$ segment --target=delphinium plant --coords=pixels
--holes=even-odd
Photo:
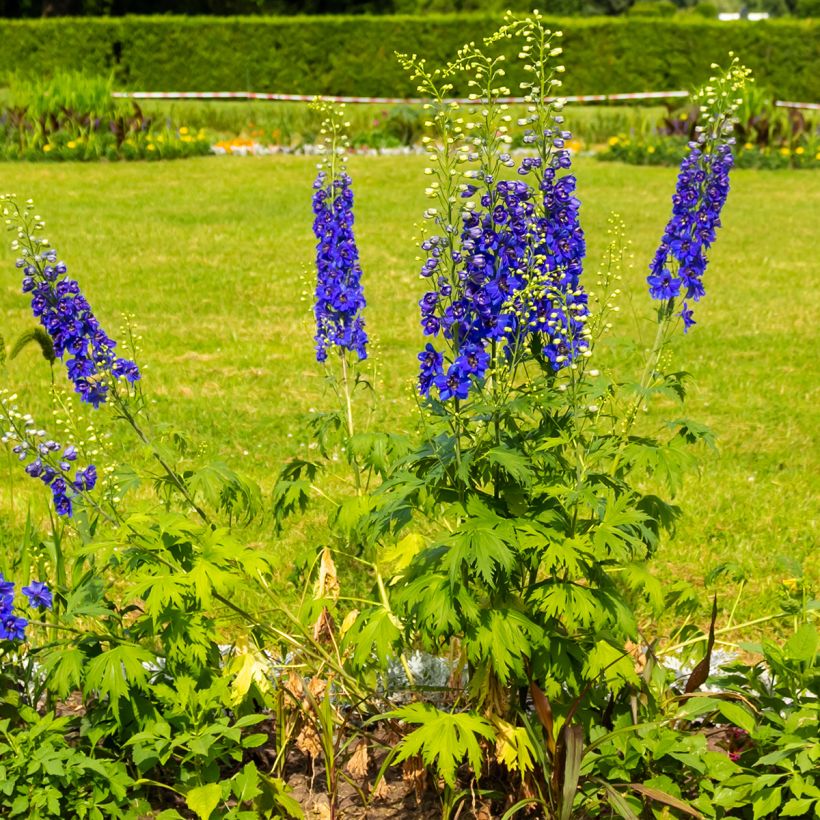
[[[431,69],[417,56],[399,55],[428,99],[428,207],[422,275],[429,287],[420,300],[422,333],[429,339],[420,353],[419,397],[424,443],[398,466],[377,493],[377,508],[369,519],[371,538],[392,544],[391,613],[383,605],[364,612],[348,637],[354,643],[368,637],[378,650],[408,642],[455,659],[452,691],[450,709],[419,702],[390,713],[417,727],[396,747],[399,761],[418,755],[444,779],[446,801],[457,795],[457,767],[466,756],[475,777],[502,775],[523,800],[516,808],[537,804],[550,816],[569,817],[575,800],[583,748],[598,717],[639,680],[628,647],[639,640],[633,602],[650,578],[643,566],[679,513],[670,499],[689,460],[685,448],[707,435],[703,427],[681,419],[652,429],[636,428],[639,412],[655,394],[683,398],[683,374],[666,372],[660,363],[678,317],[691,326],[690,302],[678,306],[677,297],[700,298],[706,248],[714,239],[731,159],[726,130],[745,71],[735,64],[700,95],[708,122],[683,169],[674,215],[652,272],[652,294],[662,298],[656,339],[639,382],[606,375],[596,363],[596,348],[616,312],[625,241],[617,224],[593,293],[583,269],[586,248],[579,186],[572,172],[560,90],[560,37],[537,15],[509,21],[480,48],[470,43],[443,69]],[[512,118],[505,105],[505,60],[497,48],[513,38],[518,44],[528,113],[516,123],[523,129],[524,156],[510,153]],[[476,106],[467,109],[449,97],[457,80],[466,80]],[[418,527],[405,538],[410,520]]]
[[[274,701],[264,674],[272,674],[273,657],[284,658],[291,649],[332,666],[334,659],[295,614],[283,611],[275,624],[253,615],[248,604],[272,597],[270,560],[242,541],[238,531],[262,513],[260,489],[221,462],[197,463],[189,456],[181,432],[166,432],[151,416],[134,355],[135,339],[126,327],[126,344],[117,344],[102,328],[79,286],[43,234],[44,224],[32,205],[5,195],[0,202],[32,313],[40,322],[38,341],[48,353],[56,381],[63,366],[81,407],[124,423],[146,457],[113,475],[110,465],[85,460],[99,449],[68,436],[59,443],[18,407],[18,398],[6,391],[0,400],[5,442],[27,473],[49,487],[53,509],[50,559],[44,564],[57,580],[53,590],[55,616],[38,630],[36,641],[18,641],[14,652],[29,669],[36,658],[42,702],[43,720],[59,700],[80,692],[85,719],[78,742],[91,745],[89,754],[125,756],[133,776],[147,778],[162,770],[161,786],[203,818],[221,804],[227,817],[240,815],[244,806],[257,805],[262,815],[299,811],[279,779],[257,769],[250,750],[269,740],[267,734],[248,730],[264,719],[256,710]],[[54,390],[64,434],[75,428],[74,409]],[[21,639],[22,619],[3,602],[3,616],[12,635]],[[239,621],[253,637],[231,645],[227,640]],[[303,633],[299,639],[288,632],[288,624]],[[29,718],[18,714],[20,732]]]

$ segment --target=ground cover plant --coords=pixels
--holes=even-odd
[[[92,76],[79,72],[57,72],[53,77],[28,80],[19,75],[11,75],[5,95],[5,105],[0,113],[0,159],[33,161],[169,159],[202,155],[210,151],[210,142],[202,131],[192,131],[183,125],[176,127],[164,119],[156,121],[145,115],[138,104],[113,98],[113,77]]]
[[[554,225],[579,219],[560,111],[544,102],[543,85],[532,86],[534,154],[521,167],[467,166],[480,175],[456,180],[447,172],[475,147],[479,163],[516,163],[505,157],[499,64],[475,48],[465,50],[447,71],[469,68],[489,101],[472,129],[446,104],[432,108],[433,138],[427,145],[445,173],[430,180],[423,265],[435,290],[426,296],[413,282],[411,251],[395,249],[400,222],[389,205],[414,201],[412,177],[423,167],[339,162],[343,124],[331,110],[325,127],[328,151],[314,189],[318,282],[300,283],[309,231],[277,234],[277,249],[290,276],[272,286],[267,260],[272,212],[252,215],[256,190],[243,184],[262,167],[291,178],[302,202],[278,202],[278,224],[306,223],[307,162],[232,168],[216,187],[212,207],[184,208],[198,171],[203,185],[217,165],[206,160],[180,177],[160,170],[161,195],[139,236],[133,234],[134,201],[158,190],[135,176],[117,189],[124,205],[118,255],[100,253],[103,242],[76,243],[80,266],[114,259],[122,272],[121,292],[89,287],[68,251],[58,257],[34,208],[6,202],[27,295],[43,330],[34,334],[30,319],[7,326],[10,384],[22,363],[42,362],[42,382],[69,385],[44,403],[35,378],[17,397],[3,396],[10,433],[8,551],[3,576],[26,586],[25,603],[11,581],[3,587],[10,640],[27,629],[28,651],[17,639],[4,644],[9,747],[50,729],[59,749],[65,722],[49,728],[51,705],[62,711],[79,698],[70,746],[73,770],[105,772],[110,791],[94,794],[97,810],[114,816],[167,806],[166,816],[298,816],[284,783],[302,755],[319,773],[329,815],[337,814],[343,781],[360,806],[398,787],[375,769],[401,757],[410,784],[438,794],[440,817],[455,811],[627,817],[664,810],[711,816],[809,816],[817,797],[813,740],[816,636],[809,614],[811,577],[797,563],[764,598],[759,582],[739,560],[716,562],[709,580],[733,596],[715,607],[709,630],[709,597],[683,581],[693,579],[691,550],[676,571],[662,570],[665,587],[642,568],[642,557],[672,549],[660,536],[688,496],[675,492],[685,441],[706,436],[695,422],[677,422],[655,442],[657,423],[680,416],[682,334],[668,335],[674,323],[697,326],[687,335],[687,348],[704,332],[710,315],[726,316],[719,339],[737,328],[727,319],[758,298],[714,275],[730,222],[710,253],[709,300],[671,307],[681,288],[698,297],[704,261],[681,241],[678,206],[649,277],[659,312],[634,354],[598,341],[630,301],[614,301],[631,277],[636,315],[647,307],[645,266],[656,252],[672,186],[657,185],[658,210],[645,211],[647,191],[636,194],[633,216],[644,227],[642,272],[631,273],[620,226],[603,207],[588,218],[582,202],[583,233],[573,224],[572,243],[540,251]],[[157,236],[158,265],[179,287],[179,269],[192,271],[178,304],[202,309],[189,319],[135,334],[131,319],[109,336],[116,307],[167,316],[167,294],[128,293],[128,278],[145,270],[145,240]],[[774,628],[760,648],[768,669],[741,664],[706,698],[708,655],[754,614]],[[32,814],[31,799],[87,801],[88,776],[51,784],[52,770],[16,773],[8,806]],[[792,487],[782,551],[794,562],[810,555],[810,513],[795,524],[793,509],[811,510],[811,485]],[[537,214],[532,226],[514,235],[508,268],[481,280],[494,251],[486,230]],[[719,107],[704,146],[718,210],[724,199],[727,156]],[[509,33],[533,37],[536,53],[523,57],[547,65],[558,45],[537,20],[510,23]],[[414,652],[421,645],[453,660],[432,699]],[[656,658],[676,646],[705,661],[675,686]],[[469,301],[490,333],[464,339],[460,270],[477,285]],[[578,277],[585,245],[602,236],[595,258],[600,303]],[[305,410],[281,402],[282,390],[314,374],[306,399],[310,434],[298,423]],[[410,420],[420,399],[399,392],[419,361],[424,420],[418,435]],[[631,368],[650,354],[637,387],[602,381],[601,374]],[[434,99],[446,94],[447,79],[405,58]],[[609,428],[599,409],[624,391],[624,429]],[[683,537],[724,513],[701,499]],[[599,170],[602,200],[636,169]],[[183,361],[145,356],[146,346],[178,344]],[[252,396],[266,419],[236,413],[239,396]],[[330,389],[323,392],[308,338],[314,334]],[[753,537],[755,525],[736,516],[729,538]],[[232,449],[245,469],[235,470],[212,454]],[[457,230],[446,231],[448,208],[463,201]],[[782,410],[800,436],[800,401]],[[83,225],[94,202],[65,208]],[[296,548],[303,559],[287,591],[289,560]],[[782,303],[790,338],[794,332],[794,300]],[[368,270],[396,271],[369,290]],[[422,349],[416,300],[433,347]],[[703,360],[714,368],[714,337],[704,339]],[[643,639],[648,628],[667,632],[661,645]],[[442,242],[460,242],[459,259],[442,252]],[[44,186],[72,171],[69,165],[43,177]],[[669,610],[664,628],[651,615],[661,604]],[[749,331],[742,333],[738,372],[742,373]],[[743,558],[739,539],[726,544],[731,558]],[[232,235],[235,213],[225,203],[249,215]],[[738,385],[738,407],[750,406],[745,384]],[[716,295],[729,291],[729,305],[711,308]],[[211,435],[220,445],[208,453],[200,444]],[[714,243],[714,224],[703,226],[705,243]],[[525,182],[535,180],[541,193],[533,199]],[[516,366],[531,371],[526,381],[512,375]],[[54,499],[51,526],[41,512]],[[644,414],[650,392],[661,401]],[[64,316],[50,294],[67,300]],[[670,252],[680,263],[664,273]]]
[[[740,167],[773,169],[788,168],[816,169],[820,163],[820,126],[810,110],[787,109],[775,106],[772,94],[761,89],[749,88],[744,93],[743,102],[739,108],[734,128],[738,145],[735,151],[736,166]],[[688,104],[682,107],[669,105],[667,112],[654,127],[616,131],[608,138],[606,150],[599,155],[601,159],[651,165],[676,165],[685,142],[692,137],[698,124],[699,114],[697,109]]]

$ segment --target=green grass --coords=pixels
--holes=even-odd
[[[305,421],[311,408],[329,408],[333,400],[312,355],[309,300],[302,300],[312,263],[310,195],[314,167],[310,157],[210,158],[156,164],[0,165],[0,188],[34,198],[48,225],[47,234],[85,290],[105,328],[116,335],[122,312],[134,313],[141,334],[145,389],[156,401],[154,416],[187,431],[196,444],[255,476],[269,493],[278,466],[306,449]],[[820,220],[820,176],[807,172],[737,172],[707,277],[707,298],[696,308],[697,327],[674,347],[674,363],[695,377],[686,415],[707,423],[718,435],[719,455],[706,454],[700,475],[691,475],[679,500],[686,513],[676,539],[663,545],[654,563],[662,578],[698,580],[719,561],[737,561],[750,576],[737,615],[749,619],[775,610],[782,580],[796,574],[779,557],[805,563],[816,586],[817,503],[817,318],[820,307],[815,232]],[[416,303],[424,287],[418,278],[413,226],[425,206],[421,158],[353,158],[358,238],[368,299],[367,326],[377,341],[380,423],[394,430],[413,430],[412,382],[420,340]],[[651,308],[645,293],[645,270],[667,217],[676,176],[674,169],[630,167],[581,159],[576,163],[589,249],[588,270],[594,270],[604,249],[607,216],[619,211],[634,242],[634,266],[624,287],[644,324],[637,326],[626,308],[617,336],[647,335]],[[6,379],[27,407],[46,413],[49,372],[40,355],[30,348],[8,364]],[[318,516],[300,524],[288,539],[274,539],[267,525],[253,534],[264,547],[279,555],[285,573],[296,555],[322,542],[323,526]],[[32,324],[9,254],[0,297],[3,336],[10,340]],[[15,532],[27,498],[43,513],[43,493],[15,465],[15,514],[10,510],[7,480],[0,478],[0,505],[6,528]],[[737,585],[724,581],[718,584],[724,619]]]

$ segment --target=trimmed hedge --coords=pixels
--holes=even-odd
[[[464,41],[479,40],[494,30],[500,20],[490,15],[430,15],[423,17],[396,16],[316,17],[167,17],[67,18],[0,22],[0,77],[9,71],[48,73],[60,68],[114,73],[124,87],[145,90],[241,90],[381,96],[414,96],[416,91],[394,59],[394,50],[424,54],[433,63],[451,56]],[[705,81],[712,61],[724,64],[731,49],[754,71],[758,84],[772,89],[779,98],[812,101],[820,100],[820,49],[815,21],[781,20],[725,23],[703,20],[626,18],[555,19],[555,28],[563,29],[566,67],[564,94],[686,89]],[[519,79],[510,71],[509,84],[515,94]]]

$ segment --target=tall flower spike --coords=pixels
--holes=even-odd
[[[588,352],[587,297],[579,281],[585,249],[574,176],[566,173],[572,162],[565,143],[572,135],[563,129],[562,104],[546,95],[561,83],[552,77],[564,69],[557,65],[546,79],[544,69],[562,52],[554,43],[561,33],[548,31],[537,16],[520,21],[510,15],[508,24],[487,43],[515,35],[530,43],[520,55],[538,79],[524,85],[529,115],[518,123],[527,127],[523,139],[534,153],[521,161],[516,172],[533,182],[498,180],[502,170],[517,166],[506,147],[511,141],[506,124],[511,119],[499,98],[510,92],[497,82],[504,76],[503,57],[489,57],[470,44],[460,51],[457,60],[438,73],[428,71],[421,62],[405,57],[401,61],[422,83],[418,90],[436,99],[436,111],[430,124],[436,136],[429,155],[441,168],[467,162],[478,164],[463,174],[468,181],[460,186],[460,198],[465,199],[459,227],[446,223],[455,198],[447,174],[433,183],[426,193],[442,207],[429,209],[424,216],[435,221],[437,233],[424,239],[420,248],[428,253],[420,274],[436,284],[420,299],[422,329],[426,336],[441,337],[447,350],[440,352],[430,342],[420,355],[419,391],[427,397],[436,389],[439,400],[465,399],[491,367],[491,354],[500,351],[504,362],[520,354],[529,335],[542,334],[541,350],[556,371],[571,364],[576,357]],[[482,94],[472,96],[483,105],[467,129],[477,136],[464,139],[461,122],[442,93],[449,85],[440,81],[464,66],[482,80]]]
[[[348,145],[342,107],[337,108],[317,100],[313,106],[324,115],[321,148],[323,156],[313,188],[314,233],[317,239],[316,256],[317,279],[315,293],[314,314],[316,322],[316,358],[320,363],[327,359],[329,349],[334,347],[355,352],[360,360],[367,358],[367,338],[362,312],[366,304],[361,281],[362,272],[353,230],[353,202],[352,181],[346,170],[345,156]]]
[[[51,489],[55,511],[58,515],[69,517],[73,515],[75,498],[94,489],[97,482],[97,470],[93,464],[82,468],[77,467],[78,452],[74,446],[63,447],[55,441],[48,438],[45,431],[37,428],[31,415],[21,414],[14,402],[16,395],[7,396],[5,391],[0,391],[0,418],[7,428],[0,438],[0,442],[11,446],[13,452],[21,462],[26,462],[25,471],[31,478],[38,479]]]
[[[0,199],[7,226],[18,233],[11,246],[20,254],[16,264],[23,274],[22,291],[31,295],[32,312],[51,338],[55,355],[65,362],[67,373],[81,399],[95,407],[106,401],[113,379],[123,378],[132,383],[141,378],[136,362],[115,356],[116,343],[104,332],[76,281],[68,277],[67,268],[47,240],[35,234],[46,226],[33,212],[31,199],[22,210],[13,198],[2,195]]]
[[[698,126],[696,140],[689,143],[689,153],[682,161],[674,195],[672,213],[652,262],[647,280],[651,297],[665,302],[670,308],[678,297],[685,298],[678,316],[682,319],[685,333],[695,322],[688,300],[697,301],[705,295],[703,277],[708,261],[706,253],[715,240],[721,212],[729,193],[729,172],[733,165],[732,155],[734,114],[741,101],[737,96],[740,90],[749,80],[750,71],[733,58],[729,68],[724,74],[712,78],[695,96],[707,124]]]

